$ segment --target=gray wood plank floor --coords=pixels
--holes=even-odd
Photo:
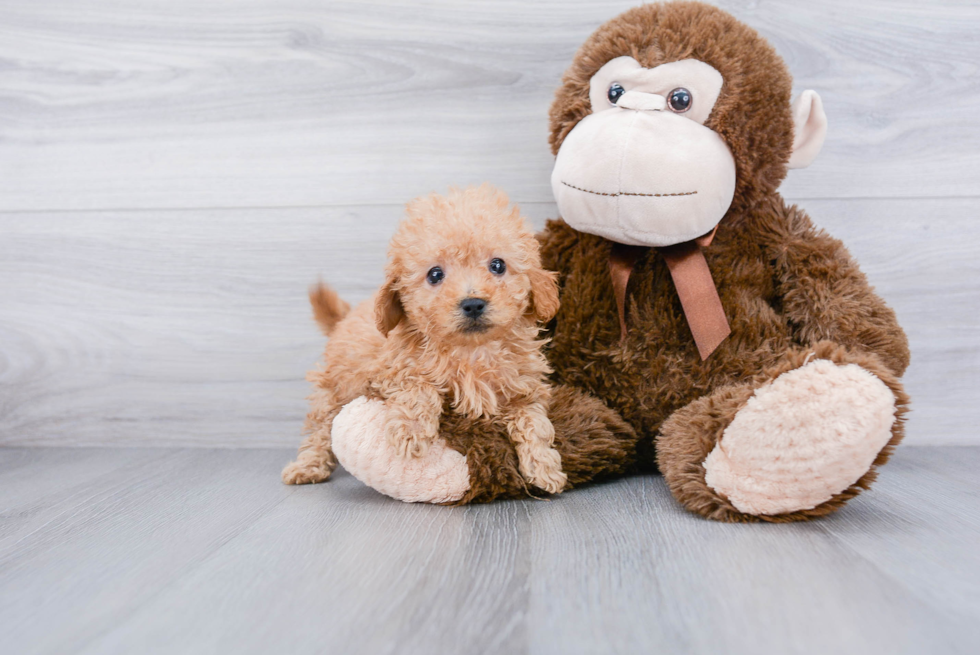
[[[975,653],[980,642],[980,477],[980,448],[901,448],[872,490],[827,520],[791,525],[727,525],[705,521],[684,512],[671,499],[660,477],[641,476],[574,491],[552,501],[527,501],[454,508],[402,504],[378,495],[342,471],[328,484],[297,488],[280,485],[277,472],[292,453],[282,450],[0,448],[0,633],[6,653],[838,653]]]

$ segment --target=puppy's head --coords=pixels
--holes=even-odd
[[[423,334],[454,342],[477,342],[500,337],[519,322],[549,321],[558,310],[558,291],[555,274],[542,270],[537,241],[516,207],[511,207],[505,194],[488,184],[463,190],[453,189],[445,196],[434,194],[414,200],[407,205],[407,217],[401,224],[391,242],[385,282],[377,298],[376,317],[379,330],[385,335],[403,320]]]

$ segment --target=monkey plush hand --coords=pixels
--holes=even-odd
[[[676,499],[691,511],[722,521],[800,521],[832,512],[867,487],[900,439],[908,401],[899,381],[909,361],[908,343],[893,313],[874,292],[843,245],[814,226],[802,209],[787,205],[776,190],[789,169],[809,165],[822,146],[827,125],[818,95],[807,90],[791,103],[791,78],[782,60],[758,33],[717,8],[689,1],[639,6],[602,25],[577,52],[552,105],[550,143],[557,158],[551,182],[562,218],[549,223],[541,237],[544,266],[561,274],[561,309],[551,324],[548,357],[557,391],[550,413],[570,485],[636,468],[659,469]],[[467,467],[466,489],[455,501],[487,500],[526,492],[507,472],[511,455],[501,436],[499,449],[472,450],[467,434],[492,428],[459,421],[442,427],[446,445],[465,457],[453,460]]]

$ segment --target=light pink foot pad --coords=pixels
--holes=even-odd
[[[426,454],[420,458],[403,458],[394,451],[384,436],[384,428],[387,412],[383,402],[360,397],[345,406],[334,420],[332,431],[332,448],[340,464],[357,479],[381,493],[404,502],[444,503],[458,500],[471,488],[465,456],[447,446],[441,438],[431,445]]]
[[[757,515],[772,515],[813,508],[845,490],[869,470],[876,456],[890,439],[895,416],[895,396],[876,376],[854,364],[839,366],[827,360],[818,360],[783,374],[759,389],[737,414],[704,462],[706,485],[725,496],[741,512]]]

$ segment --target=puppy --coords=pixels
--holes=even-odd
[[[560,493],[566,484],[559,453],[553,448],[554,430],[548,416],[550,389],[544,378],[551,372],[542,351],[538,322],[551,320],[559,308],[556,274],[542,270],[537,242],[516,207],[511,209],[506,195],[488,185],[415,199],[407,205],[407,215],[391,241],[385,283],[373,298],[348,313],[350,307],[330,289],[320,284],[309,292],[315,318],[329,339],[325,352],[325,366],[307,376],[315,386],[299,456],[281,474],[287,485],[326,481],[337,464],[331,449],[332,422],[344,405],[362,395],[384,399],[388,413],[385,437],[402,456],[422,456],[437,436],[443,408],[471,417],[503,420],[518,453],[520,472],[531,484],[550,493]]]

